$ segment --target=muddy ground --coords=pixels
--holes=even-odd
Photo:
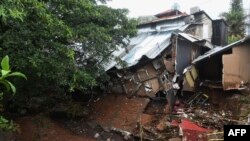
[[[219,98],[223,97],[224,99],[220,101],[216,96],[210,96],[213,101],[207,101],[204,105],[186,104],[180,100],[177,102],[174,108],[174,113],[170,114],[166,110],[167,104],[165,98],[159,97],[152,99],[141,97],[128,98],[124,95],[109,94],[100,96],[86,105],[90,111],[87,117],[71,120],[67,118],[57,118],[53,117],[49,114],[42,114],[23,117],[17,119],[14,121],[20,125],[20,132],[14,134],[13,141],[103,141],[146,140],[160,140],[158,141],[173,140],[177,141],[186,137],[185,134],[180,135],[179,127],[184,118],[195,124],[191,127],[197,126],[198,129],[206,130],[210,132],[217,131],[222,131],[224,124],[245,124],[247,120],[246,116],[250,113],[249,108],[249,96],[244,96],[236,94],[228,95],[226,97],[222,95]],[[196,131],[192,131],[188,133],[196,133]],[[206,140],[206,138],[200,140]]]
[[[75,134],[58,122],[52,120],[46,116],[44,115],[39,115],[35,116],[31,116],[23,117],[15,121],[19,124],[20,128],[20,132],[15,134],[16,140],[17,141],[95,141],[95,138],[89,135],[79,135]]]

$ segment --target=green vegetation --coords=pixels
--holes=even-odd
[[[1,71],[0,84],[5,87],[1,87],[0,96],[0,130],[8,131],[12,131],[16,130],[16,126],[13,122],[8,120],[2,116],[2,112],[4,111],[4,107],[2,103],[2,102],[4,95],[10,91],[11,91],[12,94],[16,93],[16,88],[8,79],[11,77],[22,77],[26,79],[27,79],[25,75],[19,72],[12,72],[10,68],[9,62],[9,58],[10,57],[6,56],[2,59],[1,64]],[[4,88],[8,91],[4,92],[4,90],[1,88]]]
[[[110,54],[119,46],[124,47],[128,42],[125,40],[136,34],[136,24],[135,20],[126,18],[128,11],[123,9],[113,9],[109,8],[104,5],[97,4],[96,0],[6,0],[0,2],[0,56],[9,55],[11,59],[11,63],[14,69],[23,72],[29,79],[29,81],[14,80],[20,94],[17,95],[13,98],[6,100],[6,107],[11,110],[16,110],[13,112],[25,113],[30,109],[35,110],[45,108],[57,103],[61,100],[65,100],[65,92],[72,91],[75,89],[80,90],[84,93],[88,89],[101,85],[104,81],[108,79],[102,66],[114,57]]]
[[[245,15],[243,9],[243,5],[242,0],[231,0],[231,6],[229,12],[222,13],[221,16],[221,17],[225,19],[229,26],[229,38],[228,36],[229,41],[227,42],[231,43],[236,41],[244,37],[245,29],[244,25],[245,23]]]

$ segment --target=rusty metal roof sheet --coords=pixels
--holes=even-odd
[[[155,15],[155,16],[159,18],[162,17],[174,16],[177,15],[182,14],[184,13],[178,10],[170,9],[165,11],[164,11]]]
[[[177,20],[184,18],[190,15],[185,14],[181,14],[179,15],[174,16],[170,17],[160,18],[147,22],[143,23],[142,22],[139,26],[151,24],[153,23],[166,22]]]

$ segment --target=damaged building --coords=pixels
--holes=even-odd
[[[193,66],[189,67],[189,71],[186,71],[187,77],[192,70],[198,70],[198,74],[195,74],[194,80],[187,78],[190,84],[192,84],[196,81],[200,84],[196,84],[204,86],[211,88],[219,88],[225,90],[240,90],[249,88],[250,76],[249,70],[250,68],[249,56],[250,52],[250,37],[245,37],[245,38],[226,46],[222,47],[217,47],[213,49],[201,56],[200,56],[193,61]]]
[[[113,90],[122,93],[127,93],[119,96],[115,93],[103,96],[99,101],[93,103],[96,112],[91,116],[103,127],[126,134],[130,136],[129,140],[132,138],[144,140],[187,140],[194,141],[199,140],[203,141],[210,140],[223,140],[223,125],[246,124],[249,117],[249,102],[243,108],[243,114],[239,114],[239,108],[242,103],[239,100],[239,95],[227,96],[227,90],[236,90],[249,89],[249,68],[250,38],[247,37],[239,41],[223,47],[213,47],[207,40],[198,38],[190,34],[182,32],[172,32],[168,41],[161,44],[159,54],[154,56],[150,52],[143,56],[136,62],[132,61],[134,64],[129,67],[123,68],[117,65],[109,70],[109,74],[111,75],[113,80],[111,86]],[[164,111],[165,105],[159,105],[159,100],[154,105],[148,97],[154,97],[158,91],[166,91],[172,87],[177,75],[184,78],[184,85],[181,91],[191,91],[193,95],[174,104],[174,113],[169,113],[168,111]],[[222,93],[215,93],[220,97],[219,102],[224,106],[221,108],[211,102],[198,96],[204,93],[198,90],[203,88],[208,87],[207,95],[213,93],[214,89],[221,91]],[[168,45],[164,50],[163,45]],[[132,98],[126,98],[130,96],[136,96]],[[156,50],[158,46],[153,49]]]
[[[218,32],[213,35],[213,21],[205,12],[200,10],[197,8],[192,8],[189,15],[178,10],[170,10],[157,14],[151,21],[142,23],[138,25],[138,35],[130,40],[130,44],[125,48],[121,48],[113,53],[113,55],[118,57],[127,64],[125,67],[115,62],[111,62],[105,67],[107,72],[111,77],[110,88],[114,93],[124,93],[129,97],[135,96],[150,97],[155,97],[158,92],[166,93],[168,91],[173,88],[173,84],[178,82],[183,79],[183,71],[186,67],[190,66],[197,57],[214,48],[214,46],[211,42],[214,36],[225,34],[225,32]],[[177,85],[176,89],[180,89],[178,85]]]
[[[190,15],[176,10],[169,10],[156,15],[149,21],[141,23],[138,27],[138,32],[137,36],[130,39],[130,44],[125,48],[121,48],[112,54],[119,58],[127,64],[118,64],[114,61],[109,63],[105,68],[111,79],[108,90],[112,93],[106,96],[98,102],[94,103],[97,112],[93,116],[102,126],[109,127],[115,127],[130,132],[136,137],[151,140],[159,139],[159,137],[166,139],[181,136],[183,140],[196,140],[221,139],[221,137],[209,137],[217,133],[210,133],[216,131],[222,131],[223,125],[230,124],[243,123],[233,119],[239,119],[234,117],[239,110],[234,98],[239,99],[237,97],[229,98],[225,96],[227,90],[236,90],[249,89],[249,68],[250,38],[245,38],[227,46],[227,24],[222,20],[213,20],[203,11],[193,8]],[[220,96],[219,102],[224,104],[220,107],[211,102],[210,93],[214,93]],[[175,96],[171,97],[173,89],[176,91],[173,93],[180,92],[184,94],[183,99],[178,101],[173,104]],[[168,103],[166,106],[166,98],[158,98],[158,96],[164,96],[167,95]],[[216,92],[219,88],[220,95]],[[163,100],[165,103],[159,106]],[[161,133],[170,133],[164,135]]]

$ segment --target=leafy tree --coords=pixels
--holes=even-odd
[[[80,65],[79,69],[80,69],[79,75],[85,76],[88,80],[84,82],[83,79],[79,80],[80,83],[75,84],[95,84],[98,82],[91,81],[91,78],[96,78],[105,73],[104,72],[101,64],[107,63],[112,57],[112,53],[116,50],[118,46],[125,46],[127,43],[127,39],[135,34],[135,29],[136,23],[127,19],[126,14],[127,16],[128,11],[123,9],[111,9],[105,6],[101,5],[97,5],[87,0],[69,0],[67,1],[50,1],[49,4],[50,5],[49,10],[54,14],[61,20],[66,24],[70,26],[73,32],[72,39],[70,44],[75,45],[76,49],[76,53],[75,55],[76,59],[76,63]],[[77,45],[76,43],[81,43]]]
[[[231,6],[229,12],[225,12],[221,14],[221,17],[225,19],[229,26],[229,37],[230,41],[234,41],[243,37],[244,35],[245,29],[244,25],[245,17],[243,9],[243,5],[242,0],[231,0]]]
[[[32,95],[38,95],[42,96],[45,94],[57,93],[66,88],[74,89],[75,88],[83,90],[100,84],[105,77],[104,73],[103,64],[108,62],[113,56],[110,54],[119,46],[125,46],[127,43],[126,39],[132,36],[136,33],[136,22],[127,18],[127,10],[119,9],[112,9],[102,5],[98,5],[95,0],[11,0],[0,1],[0,44],[1,54],[8,54],[12,59],[13,67],[25,73],[30,81],[17,83],[24,94],[31,94],[27,96],[22,95],[23,99],[23,103],[28,103],[27,100],[31,99]]]

